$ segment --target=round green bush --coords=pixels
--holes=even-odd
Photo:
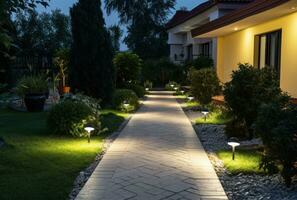
[[[73,136],[81,137],[85,135],[85,132],[84,127],[88,121],[93,116],[92,109],[85,104],[81,102],[76,102],[68,100],[65,101],[60,103],[56,105],[51,109],[48,117],[48,121],[47,121],[49,129],[54,133],[58,134],[69,135],[69,134]]]
[[[146,92],[144,87],[139,85],[133,84],[134,85],[130,85],[128,88],[134,91],[138,97],[139,98],[145,97],[144,96]]]
[[[115,108],[120,110],[127,111],[128,111],[127,108],[124,107],[124,103],[128,103],[130,108],[129,107],[129,111],[131,111],[136,110],[139,106],[139,101],[138,97],[134,91],[129,89],[119,89],[115,91],[113,99],[113,104]]]

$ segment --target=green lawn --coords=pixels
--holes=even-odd
[[[232,157],[232,152],[231,150],[229,151],[221,151],[217,153],[219,159],[223,160],[225,166],[228,170],[230,172],[233,174],[242,173],[248,173],[246,174],[257,173],[257,174],[266,173],[261,169],[260,171],[259,166],[261,158],[261,154],[255,150],[236,150],[235,159],[233,162]]]
[[[7,110],[0,110],[0,137],[4,138],[7,144],[5,147],[0,148],[0,200],[16,199],[29,200],[51,200],[65,200],[72,188],[75,179],[79,172],[88,166],[94,159],[97,154],[101,151],[103,138],[107,133],[101,136],[92,137],[90,145],[85,138],[80,139],[63,136],[52,135],[46,127],[46,117],[47,113],[24,113]],[[123,121],[126,115],[112,111],[104,111],[102,122],[103,126],[108,126],[109,132],[115,130]]]
[[[229,116],[219,109],[215,109],[215,110],[210,112],[206,118],[206,121],[204,117],[202,117],[195,120],[196,124],[213,124],[220,125],[225,124],[231,120],[231,118]]]

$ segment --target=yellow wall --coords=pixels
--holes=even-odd
[[[282,29],[282,36],[281,59],[281,88],[295,98],[297,98],[297,12],[289,15],[240,31],[233,33],[229,35],[218,38],[217,68],[218,75],[222,82],[226,82],[230,80],[232,71],[236,69],[238,63],[247,63],[254,64],[254,41],[255,35],[263,33],[270,32],[275,30]]]

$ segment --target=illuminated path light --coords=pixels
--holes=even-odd
[[[88,126],[84,128],[85,130],[86,132],[87,130],[88,136],[87,134],[88,139],[88,143],[90,143],[91,138],[90,140],[91,136],[91,132],[95,130],[93,127]]]
[[[240,144],[237,138],[233,137],[231,138],[230,139],[228,143],[228,145],[232,147],[232,160],[235,160],[235,148],[240,145]]]
[[[88,181],[77,197],[78,200],[86,199],[91,200],[99,199],[102,200],[111,200],[138,199],[142,200],[151,199],[155,200],[160,199],[227,199],[226,195],[209,159],[202,146],[191,124],[174,97],[171,92],[157,92],[151,91],[151,92],[141,109],[134,115],[118,137],[112,144]]]

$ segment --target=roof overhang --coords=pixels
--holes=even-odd
[[[191,32],[193,38],[216,37],[225,35],[254,26],[279,17],[292,13],[297,11],[297,0],[257,0],[243,8],[239,9],[216,20],[210,22],[192,30]]]

